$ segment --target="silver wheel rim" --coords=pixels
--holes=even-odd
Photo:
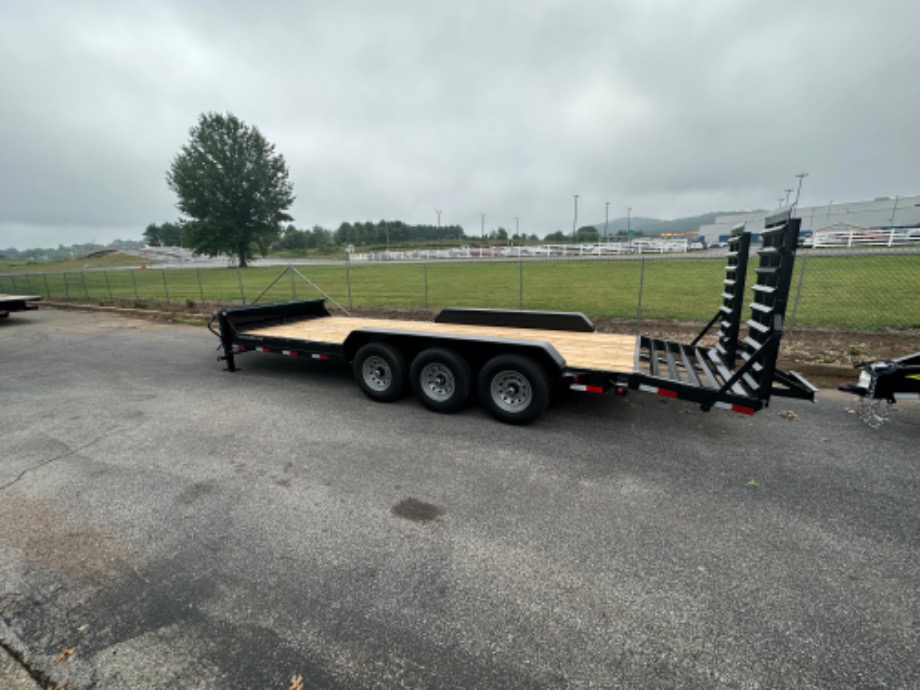
[[[522,411],[529,407],[533,398],[533,391],[530,383],[526,376],[517,371],[510,370],[498,372],[491,380],[491,396],[494,403],[502,410],[513,413]]]
[[[446,366],[439,362],[434,362],[424,366],[419,373],[421,387],[427,397],[438,402],[445,402],[453,396],[456,390],[456,380],[452,371]]]
[[[364,360],[362,367],[362,374],[364,381],[369,388],[377,392],[382,392],[386,390],[391,386],[393,378],[392,371],[388,362],[383,358],[377,355],[373,355]]]

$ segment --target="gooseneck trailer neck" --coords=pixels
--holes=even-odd
[[[208,326],[219,338],[228,371],[237,371],[236,357],[247,352],[265,352],[352,365],[359,387],[372,399],[384,402],[401,398],[407,383],[423,405],[444,414],[460,409],[475,393],[483,406],[498,420],[521,425],[538,419],[552,396],[566,390],[588,393],[643,391],[696,403],[707,411],[715,407],[751,415],[768,405],[772,395],[812,400],[816,389],[795,372],[784,373],[776,369],[800,223],[786,210],[767,219],[756,266],[749,319],[742,323],[751,236],[739,225],[731,235],[720,309],[690,344],[642,336],[599,333],[584,314],[574,313],[451,308],[441,311],[432,322],[332,316],[321,299],[220,309]],[[699,343],[717,324],[716,344],[710,348]]]

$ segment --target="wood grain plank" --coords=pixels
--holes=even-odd
[[[569,367],[611,371],[632,371],[638,337],[633,335],[576,332],[452,324],[442,324],[430,322],[329,316],[300,322],[243,331],[246,335],[274,337],[330,343],[341,345],[351,331],[362,329],[396,330],[437,335],[449,334],[473,337],[537,341],[547,342],[553,345]]]

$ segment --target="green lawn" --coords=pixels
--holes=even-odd
[[[452,262],[417,264],[337,264],[300,266],[296,268],[345,307],[427,308],[434,311],[446,306],[458,306],[582,311],[592,317],[671,319],[705,322],[718,310],[725,262],[716,258],[651,258],[643,260],[588,261]],[[798,256],[787,315],[798,325],[839,326],[858,329],[920,327],[920,255],[899,254],[828,257]],[[59,270],[54,271],[5,273],[0,276],[0,292],[40,294],[49,297],[125,303],[251,303],[284,271],[283,267],[188,269],[131,269]],[[261,298],[260,302],[320,296],[303,278],[288,272]],[[798,283],[804,266],[804,280],[797,306]]]

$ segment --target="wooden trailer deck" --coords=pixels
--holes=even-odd
[[[606,371],[633,372],[638,336],[589,332],[578,332],[438,323],[419,321],[327,316],[288,324],[239,331],[241,335],[283,338],[342,345],[350,332],[360,329],[368,329],[468,336],[476,338],[491,338],[548,342],[560,353],[568,367]]]

